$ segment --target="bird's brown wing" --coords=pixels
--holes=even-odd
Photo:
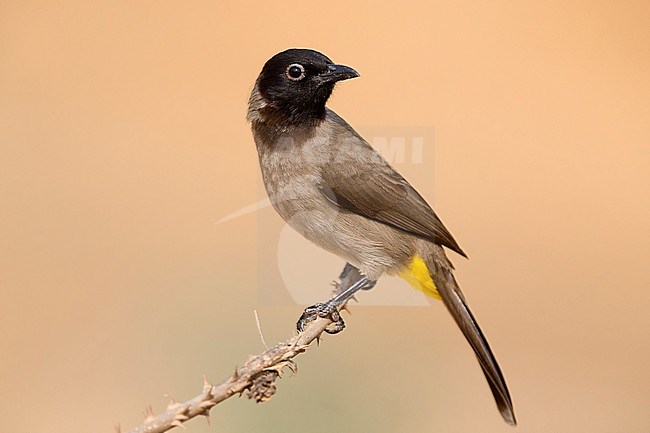
[[[380,222],[447,247],[466,258],[465,254],[432,209],[414,188],[365,142],[358,150],[363,154],[368,153],[368,158],[356,159],[347,170],[324,168],[320,188],[329,201],[341,208]]]

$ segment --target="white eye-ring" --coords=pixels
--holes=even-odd
[[[302,80],[305,76],[305,69],[301,64],[295,63],[290,65],[289,66],[286,71],[286,74],[289,79],[293,81],[297,81]]]

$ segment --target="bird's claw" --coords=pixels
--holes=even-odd
[[[319,318],[329,318],[333,323],[329,324],[324,331],[330,334],[335,334],[340,332],[345,328],[345,324],[338,310],[338,306],[335,302],[329,301],[330,302],[316,304],[305,309],[297,323],[297,328],[300,333],[305,330],[308,324]]]

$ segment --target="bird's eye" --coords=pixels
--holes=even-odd
[[[291,64],[287,69],[286,73],[287,77],[291,80],[296,81],[302,80],[305,76],[305,71],[304,67],[300,64],[295,63],[297,64]]]

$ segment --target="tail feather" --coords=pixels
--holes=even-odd
[[[474,351],[492,392],[501,415],[508,424],[515,426],[516,422],[512,401],[504,378],[496,359],[493,354],[486,339],[477,322],[466,303],[461,291],[451,273],[451,268],[435,266],[442,274],[432,272],[432,276],[442,300]]]

